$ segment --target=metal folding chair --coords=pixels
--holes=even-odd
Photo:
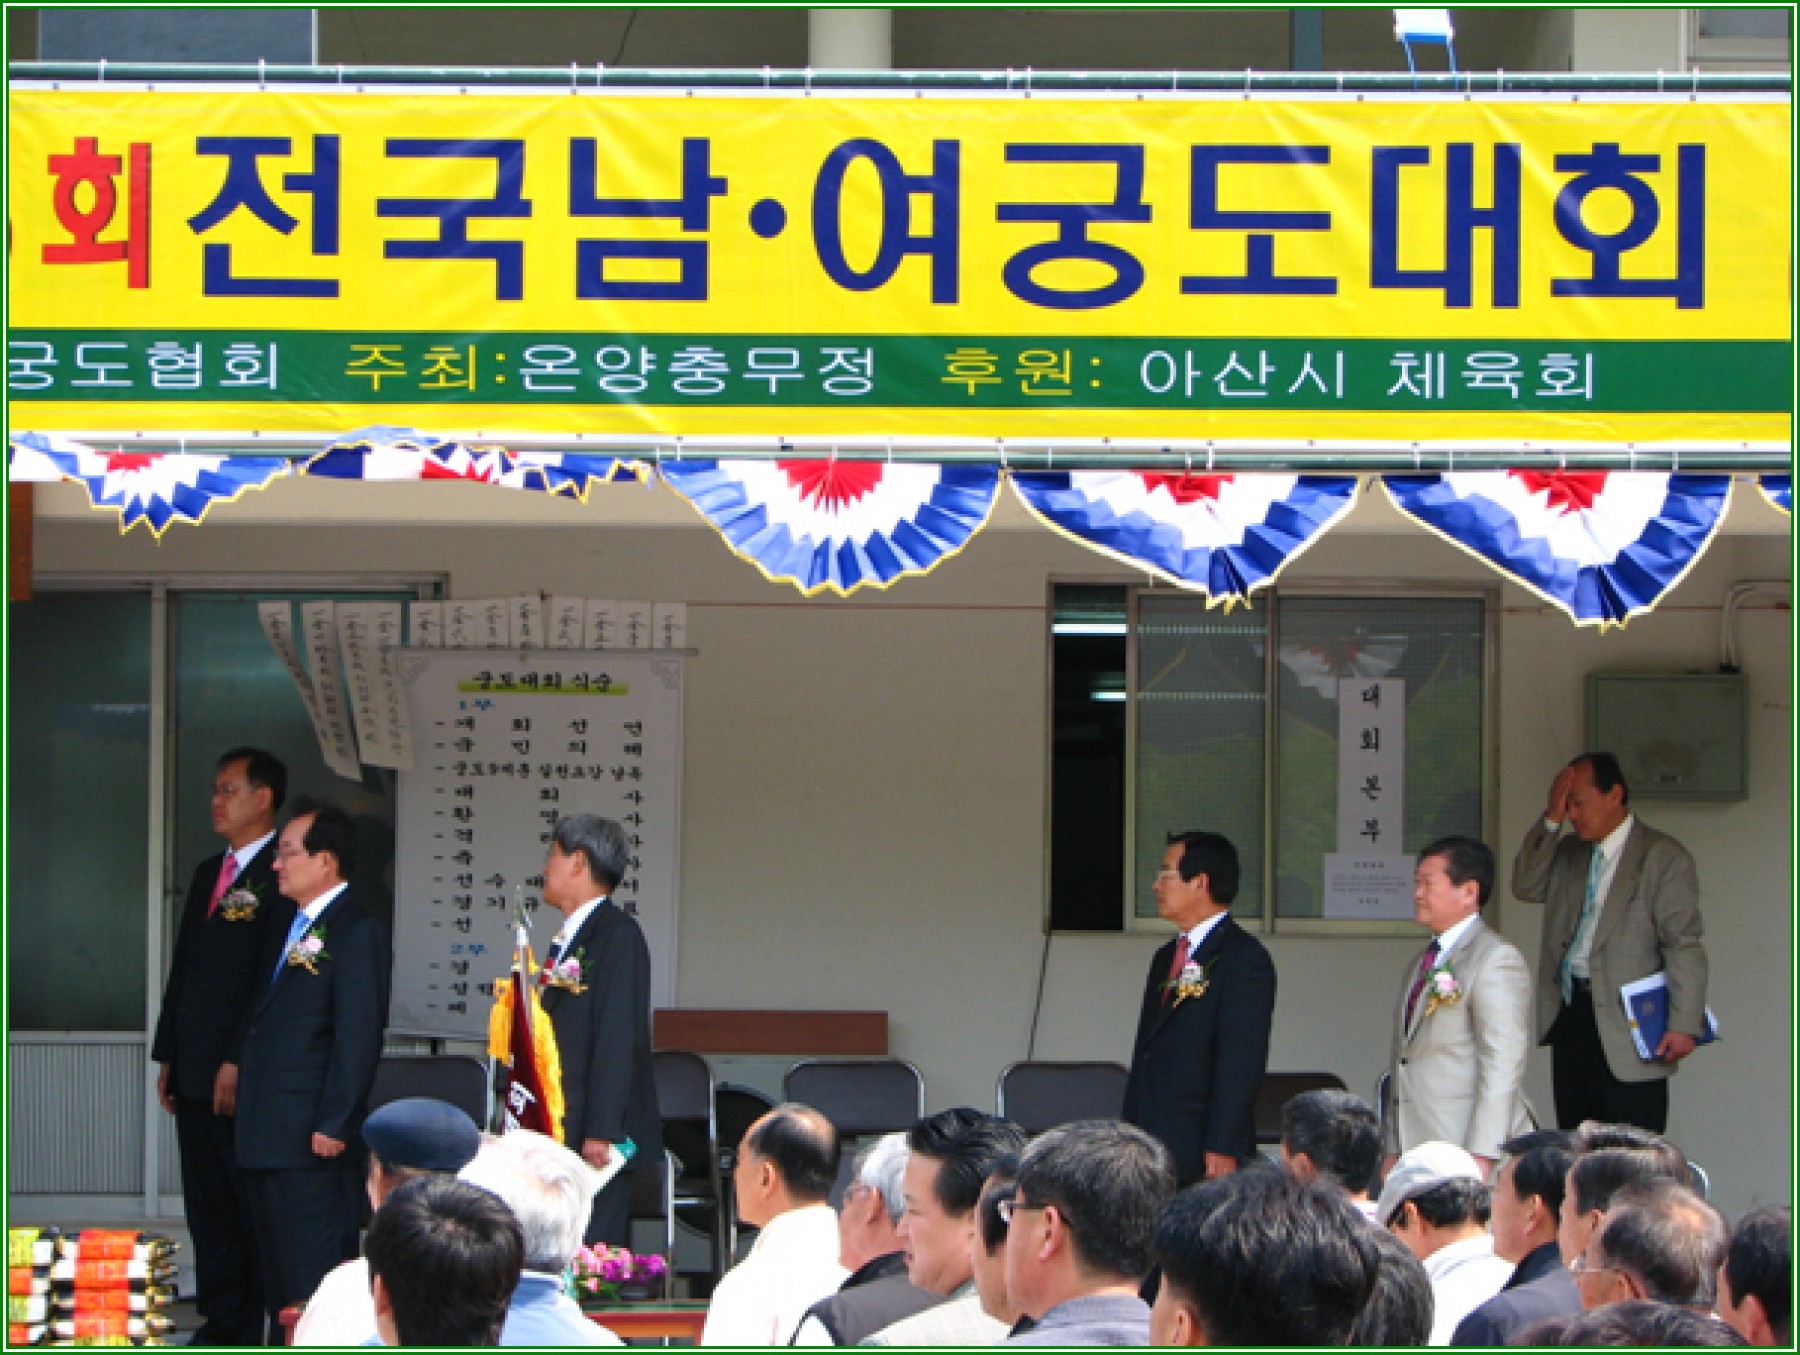
[[[1088,1119],[1115,1119],[1121,1114],[1128,1075],[1127,1068],[1114,1062],[1023,1061],[1010,1064],[1002,1071],[996,1087],[996,1113],[1034,1135],[1061,1124]]]

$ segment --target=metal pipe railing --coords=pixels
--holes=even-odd
[[[1792,72],[1509,73],[1504,71],[1459,73],[1246,71],[933,71],[784,68],[608,68],[604,64],[537,67],[332,66],[254,63],[193,63],[77,61],[17,61],[8,64],[8,81],[139,84],[240,83],[249,85],[511,87],[605,91],[685,88],[777,92],[933,91],[990,93],[1245,94],[1398,93],[1442,96],[1469,94],[1662,94],[1672,96],[1771,94],[1792,96]]]

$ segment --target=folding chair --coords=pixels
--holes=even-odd
[[[1034,1135],[1061,1124],[1088,1119],[1116,1119],[1121,1113],[1129,1070],[1114,1062],[1021,1061],[1008,1065],[1001,1074],[996,1087],[996,1113]]]
[[[1316,1090],[1347,1090],[1347,1084],[1336,1074],[1328,1072],[1271,1072],[1266,1075],[1256,1101],[1254,1113],[1256,1143],[1260,1146],[1280,1144],[1282,1136],[1282,1110],[1290,1099],[1304,1092]]]
[[[907,1061],[892,1058],[861,1060],[804,1060],[792,1065],[784,1079],[784,1099],[810,1106],[826,1116],[838,1131],[844,1150],[829,1201],[836,1208],[848,1184],[853,1162],[853,1139],[908,1130],[924,1113],[924,1082],[916,1067]]]
[[[661,1296],[666,1300],[672,1297],[673,1283],[675,1211],[674,1195],[675,1163],[665,1148],[662,1159],[640,1162],[630,1174],[630,1190],[627,1218],[629,1223],[644,1220],[659,1220],[663,1223],[661,1251],[665,1264]]]
[[[489,1099],[489,1072],[482,1060],[466,1055],[386,1055],[378,1061],[369,1101],[371,1111],[396,1100],[414,1097],[425,1097],[445,1101],[463,1110],[482,1130],[488,1127]]]
[[[713,1078],[710,1066],[701,1055],[684,1050],[661,1050],[651,1056],[665,1145],[674,1157],[677,1169],[673,1184],[673,1199],[677,1220],[709,1235],[712,1277],[715,1282],[726,1270],[726,1221],[724,1216]]]

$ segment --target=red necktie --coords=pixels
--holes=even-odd
[[[229,890],[237,874],[237,861],[234,852],[228,851],[223,858],[218,876],[210,899],[207,916],[211,918],[225,895]]]
[[[1187,962],[1189,955],[1189,942],[1187,934],[1183,933],[1179,938],[1173,957],[1168,980],[1164,987],[1162,1001],[1165,1006],[1170,1000],[1174,988]]]
[[[1414,1012],[1439,953],[1439,943],[1435,938],[1428,946],[1423,954],[1419,970],[1408,996],[1405,1011],[1404,1025],[1411,1027]]]

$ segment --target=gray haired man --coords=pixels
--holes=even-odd
[[[562,1277],[581,1245],[594,1192],[592,1176],[582,1158],[552,1139],[532,1131],[515,1130],[485,1144],[459,1174],[460,1179],[497,1195],[511,1210],[524,1232],[524,1268],[511,1300],[499,1340],[501,1346],[622,1345],[618,1337],[587,1318],[564,1291]]]
[[[852,1272],[835,1294],[814,1304],[802,1319],[790,1345],[855,1345],[889,1325],[944,1302],[943,1296],[910,1283],[903,1243],[896,1230],[905,1209],[903,1178],[909,1156],[906,1134],[893,1132],[874,1141],[858,1151],[838,1212],[839,1263]]]
[[[547,953],[541,977],[544,1010],[551,1020],[559,1050],[565,1107],[563,1138],[592,1168],[605,1168],[628,1141],[636,1147],[632,1162],[598,1194],[585,1235],[587,1241],[626,1244],[632,1173],[663,1170],[663,1141],[651,1061],[650,957],[639,924],[611,899],[631,867],[630,841],[620,823],[590,815],[569,815],[558,822],[544,869],[542,900],[565,916],[563,924]]]

